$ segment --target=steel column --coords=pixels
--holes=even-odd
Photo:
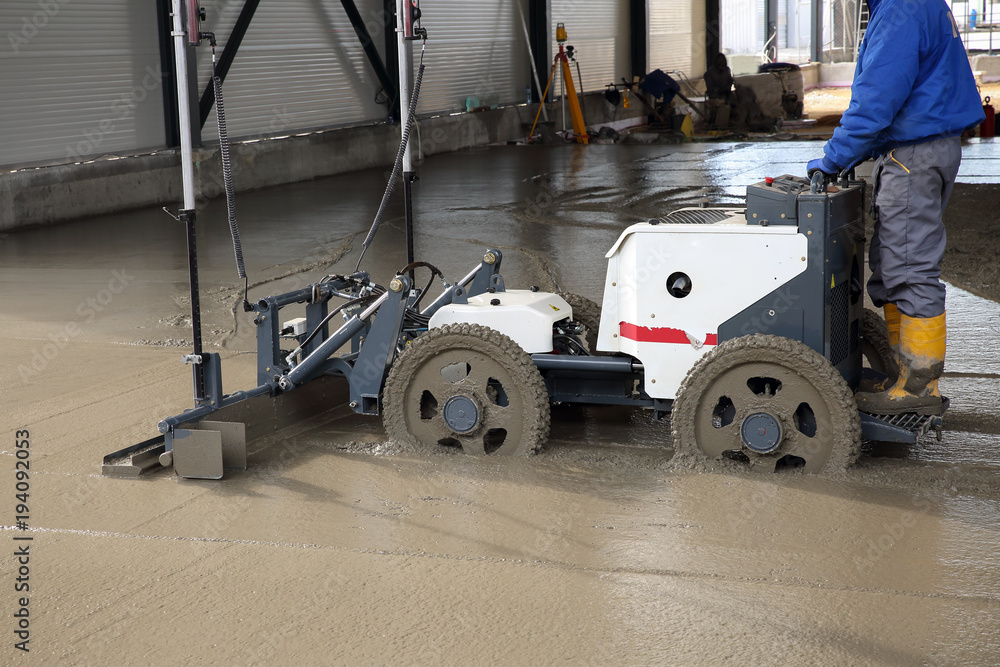
[[[399,120],[402,116],[399,101],[399,78],[398,69],[391,66],[392,63],[398,62],[398,43],[395,31],[396,27],[396,0],[384,0],[383,21],[382,27],[384,35],[385,61],[387,65],[387,71],[394,93],[394,97],[388,109],[388,116],[392,119]]]
[[[778,22],[778,0],[765,0],[765,18],[764,22],[765,28],[764,43],[769,44],[768,40],[772,40],[769,47],[765,49],[766,54],[771,62],[776,62],[778,55],[778,40],[777,36]]]
[[[706,4],[706,24],[705,28],[706,32],[705,48],[706,54],[706,70],[714,66],[716,58],[721,51],[720,34],[721,0],[705,0]]]
[[[196,237],[195,186],[194,182],[191,111],[187,102],[189,88],[188,84],[187,41],[181,15],[181,0],[172,0],[174,49],[180,142],[183,192],[183,207],[179,215],[180,221],[185,224],[189,269],[194,359],[193,372],[195,402],[199,405],[206,401],[204,368],[199,358],[202,352]]]
[[[535,62],[535,69],[540,73],[549,71],[552,66],[550,59],[549,19],[548,4],[547,0],[528,0],[528,13],[530,44]],[[545,90],[539,88],[536,83],[534,92],[533,99],[540,102],[546,102],[541,98]]]
[[[216,68],[216,74],[224,82],[242,41],[251,22],[260,0],[246,0],[232,31],[224,45],[222,54],[219,58]],[[199,106],[200,118],[200,126],[203,127],[212,111],[215,99],[214,84],[210,81],[201,97]]]
[[[821,63],[823,60],[823,25],[822,21],[823,9],[823,0],[811,0],[811,61],[815,63]]]
[[[630,0],[630,45],[632,76],[641,76],[647,74],[649,58],[649,21],[648,0]]]
[[[340,0],[352,24],[368,60],[388,100],[387,103],[390,111],[398,96],[398,92],[395,87],[396,83],[392,81],[368,31],[363,19],[355,4],[354,0]]]
[[[397,0],[397,36],[399,83],[399,99],[401,114],[400,128],[406,128],[409,122],[408,113],[410,104],[412,80],[412,51],[404,33],[404,11],[408,11],[408,0]],[[403,159],[402,171],[404,202],[404,210],[407,264],[414,262],[412,196],[412,183],[416,178],[413,166],[412,150],[413,142],[409,141],[406,146]]]
[[[177,148],[180,144],[180,138],[177,99],[177,90],[174,78],[174,49],[172,36],[171,5],[171,0],[156,0],[160,54],[160,69],[162,76],[165,144],[167,148]]]

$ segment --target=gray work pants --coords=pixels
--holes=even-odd
[[[961,144],[959,136],[894,149],[879,158],[874,167],[876,223],[869,251],[869,264],[872,274],[868,284],[869,295],[877,307],[893,302],[905,316],[930,319],[945,312],[945,286],[940,280],[940,265],[946,245],[946,232],[942,219],[961,163]]]

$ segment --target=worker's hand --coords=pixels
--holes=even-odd
[[[807,174],[810,179],[817,172],[821,172],[832,178],[836,177],[840,169],[825,157],[816,159],[810,161],[807,166]]]

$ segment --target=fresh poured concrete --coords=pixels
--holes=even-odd
[[[8,360],[0,371],[5,440],[0,470],[4,540],[31,535],[31,654],[13,649],[15,594],[9,585],[2,600],[5,663],[68,664],[720,664],[989,664],[1000,654],[1000,480],[999,358],[1000,305],[961,289],[949,288],[949,369],[942,388],[953,400],[942,443],[929,439],[913,447],[867,446],[857,467],[838,477],[691,472],[672,468],[668,428],[643,412],[613,408],[555,408],[549,447],[535,458],[504,460],[416,454],[386,443],[380,422],[342,409],[273,441],[252,446],[249,470],[216,482],[183,481],[165,472],[135,481],[100,477],[101,456],[153,435],[156,421],[191,405],[190,374],[179,360],[190,341],[183,229],[157,209],[16,232],[0,238],[0,338]],[[746,185],[768,175],[799,173],[820,144],[498,148],[431,157],[419,168],[416,254],[453,278],[474,265],[487,245],[502,248],[508,285],[569,290],[600,300],[606,250],[625,226],[686,204],[735,203]],[[353,267],[385,181],[382,171],[368,171],[241,195],[238,204],[253,297],[280,292]],[[252,325],[232,311],[240,292],[221,199],[202,210],[201,251],[206,340],[223,355],[226,389],[249,388],[254,382]],[[30,533],[15,530],[14,434],[20,428],[31,432]],[[967,147],[961,180],[983,190],[982,211],[996,206],[994,148],[978,143]],[[399,217],[388,220],[364,264],[383,282],[405,263]],[[962,265],[991,267],[995,241],[985,241]],[[996,286],[965,272],[959,284],[987,296]],[[13,582],[17,564],[10,556],[0,560],[4,581]],[[969,203],[958,215],[980,215]]]

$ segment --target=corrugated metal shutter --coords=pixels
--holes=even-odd
[[[631,71],[630,56],[629,10],[627,0],[589,0],[585,3],[575,0],[550,0],[551,29],[551,49],[550,58],[554,59],[559,47],[555,39],[557,23],[564,23],[568,34],[567,44],[574,46],[583,82],[582,90],[604,90],[607,84],[620,81],[623,77],[630,78]],[[572,75],[575,81],[578,74],[574,65]],[[546,71],[539,76],[549,76]],[[580,82],[576,82],[577,87],[581,89]]]
[[[155,3],[124,0],[91,0],[85,3],[60,0],[5,0],[0,5],[0,85],[0,164],[8,165],[39,161],[68,162],[83,158],[163,146],[165,142],[157,22]]]
[[[261,2],[224,83],[223,92],[228,130],[232,138],[272,136],[307,129],[345,125],[385,119],[386,107],[375,102],[375,96],[380,86],[367,60],[357,36],[340,2],[336,0],[283,0],[279,2]],[[227,0],[212,0],[203,3],[208,14],[203,28],[214,32],[223,48],[244,3]],[[357,0],[358,9],[384,59],[384,34],[381,29],[383,5],[379,0]],[[207,45],[198,50],[199,87],[203,92],[211,76],[211,53]],[[207,141],[218,137],[214,111],[204,126],[203,139]]]
[[[526,18],[527,14],[527,0],[495,0],[471,2],[467,0],[434,0],[422,3],[424,27],[430,31],[424,61],[426,68],[418,109],[419,114],[465,110],[467,98],[474,97],[483,105],[524,102],[530,79],[530,67],[524,33],[515,2],[519,2]],[[415,65],[419,61],[420,43],[416,42],[413,47]]]
[[[691,78],[699,77],[705,72],[701,62],[696,67],[692,60],[693,33],[692,0],[649,0],[649,70],[659,69],[666,71],[679,70]]]
[[[781,59],[780,54],[781,49],[787,48],[788,44],[788,11],[787,0],[779,0],[778,5],[778,38],[779,60]]]
[[[768,38],[769,40],[768,28],[766,20],[766,0],[757,0],[756,5],[756,18],[758,34],[761,35],[760,40],[761,47],[760,51],[762,52]]]
[[[724,53],[732,55],[758,55],[763,47],[763,3],[759,0],[722,0],[721,7],[721,48]]]

